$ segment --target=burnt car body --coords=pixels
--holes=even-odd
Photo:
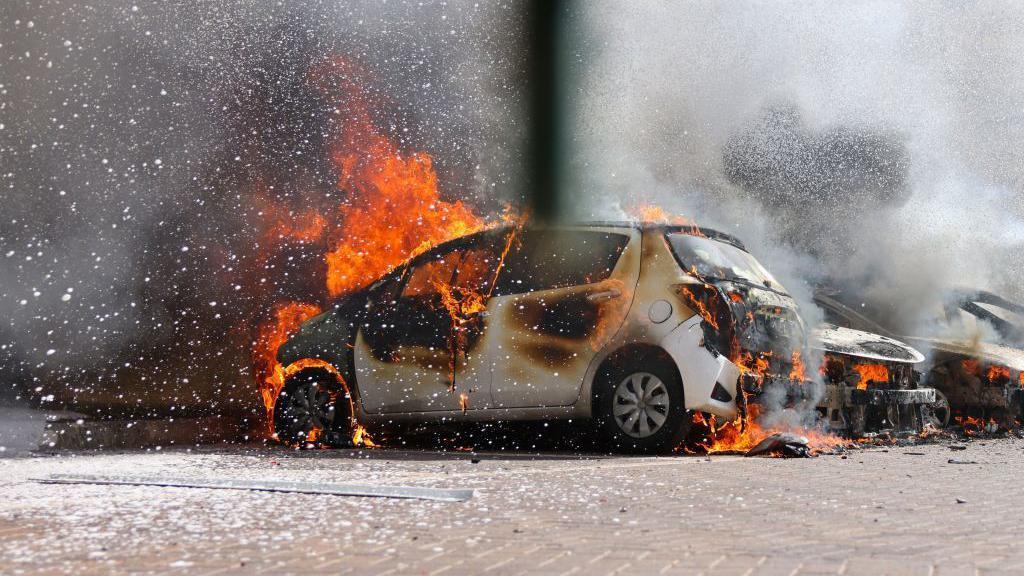
[[[1021,347],[1021,331],[1015,319],[1024,312],[1024,308],[989,292],[974,290],[956,290],[947,295],[945,306],[938,313],[933,332],[939,334],[974,334],[969,338],[898,334],[898,327],[893,325],[892,316],[883,309],[866,304],[855,295],[824,287],[815,292],[815,301],[824,311],[829,321],[842,326],[875,332],[904,340],[929,353],[923,371],[923,383],[936,390],[937,400],[926,408],[925,416],[929,424],[942,428],[955,421],[963,425],[976,422],[980,426],[1011,428],[1019,425],[1024,397],[1021,390],[1024,376],[1024,351]],[[987,332],[993,341],[984,341],[979,336]]]
[[[278,360],[290,375],[275,408],[274,422],[279,438],[300,442],[316,429],[342,429],[351,418],[372,427],[407,422],[446,422],[502,420],[592,419],[611,446],[625,451],[656,452],[677,448],[688,430],[691,412],[702,412],[730,420],[745,412],[747,395],[769,374],[792,374],[794,355],[807,339],[795,302],[736,238],[712,230],[655,224],[596,223],[555,227],[507,227],[489,230],[444,243],[410,260],[361,291],[344,297],[326,312],[307,321],[278,351]],[[760,360],[765,366],[755,376],[746,364]]]
[[[898,340],[872,333],[826,324],[815,330],[811,345],[823,355],[821,370],[825,391],[818,405],[831,430],[855,438],[863,436],[865,432],[889,429],[896,431],[919,431],[925,422],[927,407],[935,402],[935,389],[919,386],[919,375],[913,368],[925,358],[919,351]]]

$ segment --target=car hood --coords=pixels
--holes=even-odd
[[[873,333],[835,326],[830,324],[824,324],[812,331],[809,343],[812,348],[826,352],[860,357],[877,361],[906,363],[915,364],[924,360],[924,356],[916,349],[904,342]]]
[[[365,309],[366,292],[360,292],[341,298],[319,315],[309,318],[279,347],[276,358],[283,367],[302,358],[319,358],[324,359],[335,356],[335,350],[349,342],[354,333],[351,327],[359,322]]]
[[[987,342],[937,338],[908,337],[909,340],[919,347],[936,351],[979,359],[985,362],[999,364],[1018,371],[1024,371],[1024,350]]]

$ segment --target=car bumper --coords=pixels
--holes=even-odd
[[[928,404],[934,402],[936,398],[935,390],[931,388],[919,388],[917,389],[879,390],[875,389],[861,390],[856,389],[848,390],[849,403],[855,405],[879,405],[902,404]]]
[[[686,409],[705,412],[730,420],[736,418],[739,412],[737,404],[738,385],[741,369],[722,355],[712,352],[703,346],[704,334],[701,324],[701,317],[697,315],[685,321],[666,336],[661,342],[661,346],[673,358],[682,379]]]

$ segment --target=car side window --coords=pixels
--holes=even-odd
[[[401,295],[402,299],[429,296],[439,293],[438,284],[450,284],[453,278],[457,256],[450,252],[437,255],[433,258],[420,262],[412,271]]]
[[[495,295],[506,295],[590,284],[602,281],[609,277],[629,240],[628,236],[622,234],[591,231],[538,229],[522,232],[520,244],[508,254],[498,277]]]
[[[477,242],[460,251],[456,268],[456,275],[453,282],[453,286],[467,292],[471,292],[483,295],[491,294],[491,285],[495,280],[495,274],[500,256],[500,251],[490,238],[485,238],[483,242]]]

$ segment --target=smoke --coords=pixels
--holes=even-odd
[[[269,204],[296,212],[312,206],[337,205],[336,177],[325,154],[325,138],[344,116],[308,82],[310,67],[335,54],[362,66],[380,115],[373,120],[403,149],[426,151],[434,157],[443,192],[489,210],[514,197],[520,144],[517,44],[521,32],[518,12],[499,5],[354,2],[336,3],[227,1],[178,4],[148,1],[134,2],[6,4],[0,10],[0,153],[4,159],[0,175],[0,386],[7,397],[32,397],[47,406],[146,414],[171,411],[261,412],[249,365],[253,323],[266,317],[272,301],[285,295],[315,301],[324,297],[322,251],[297,243],[266,261],[260,252]]]
[[[577,214],[587,217],[609,216],[608,205],[654,202],[685,213],[706,224],[739,236],[797,298],[813,320],[817,313],[809,299],[811,285],[825,282],[852,289],[868,301],[895,310],[894,323],[908,333],[922,329],[936,314],[947,289],[959,286],[986,288],[1016,301],[1024,297],[1021,279],[1024,221],[1020,190],[1024,171],[1024,115],[1024,30],[1011,24],[1024,17],[1024,7],[1000,2],[963,3],[724,3],[590,2],[578,21],[575,39],[581,67],[574,170],[580,186],[573,192]]]

